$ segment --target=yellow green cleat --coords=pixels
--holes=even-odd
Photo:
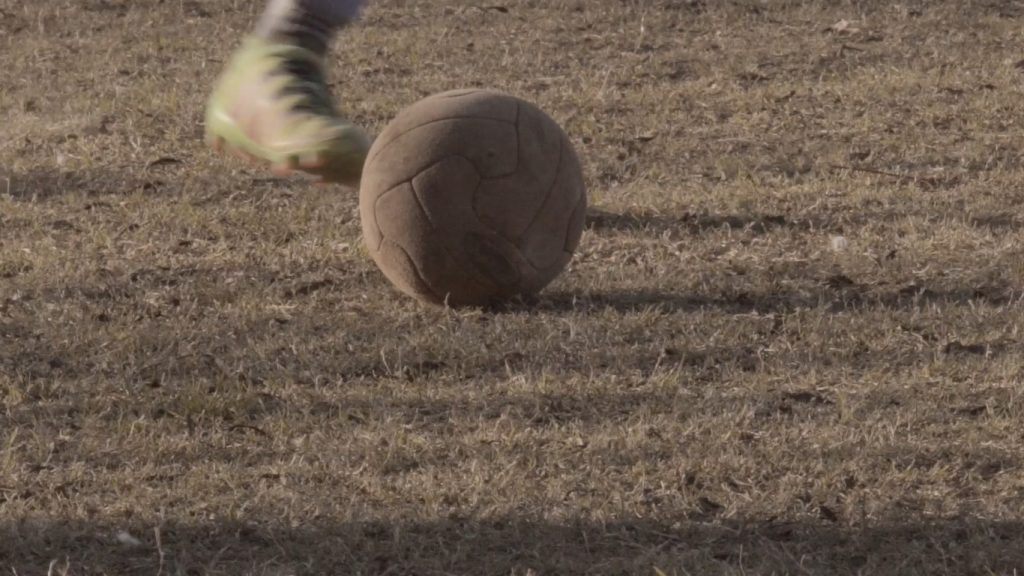
[[[298,170],[314,174],[326,182],[357,185],[370,142],[363,131],[341,117],[335,109],[324,78],[322,57],[299,46],[271,42],[255,36],[247,39],[234,55],[221,75],[207,105],[206,116],[206,140],[215,149],[226,150],[267,165],[278,175]]]

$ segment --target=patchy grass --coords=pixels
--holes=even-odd
[[[380,0],[341,40],[331,72],[347,112],[375,133],[403,106],[439,90],[470,86],[499,87],[535,101],[566,126],[584,159],[594,206],[577,259],[536,304],[495,311],[427,309],[395,293],[361,251],[355,193],[276,178],[207,152],[200,144],[203,100],[215,74],[254,18],[259,3],[224,0],[0,0],[0,566],[17,574],[655,574],[1012,574],[1024,569],[1024,455],[1021,450],[1024,203],[1021,66],[1024,10],[1010,2],[513,1],[495,7],[444,0]]]

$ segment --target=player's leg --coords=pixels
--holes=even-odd
[[[277,42],[300,45],[320,55],[324,55],[335,32],[357,17],[365,0],[270,0],[255,29],[255,35]]]
[[[333,35],[357,16],[364,0],[270,0],[255,30],[235,53],[221,75],[207,105],[206,122],[207,139],[215,148],[228,148],[266,163],[281,174],[297,169],[318,175],[328,181],[353,184],[358,180],[369,143],[364,133],[337,114],[324,77],[324,58]]]

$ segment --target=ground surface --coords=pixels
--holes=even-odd
[[[1024,568],[1024,356],[1024,162],[1024,5],[1012,1],[880,2],[521,0],[476,5],[452,0],[380,0],[345,37],[331,70],[346,110],[373,132],[419,96],[461,86],[499,87],[535,101],[565,125],[585,162],[593,207],[578,258],[537,304],[500,311],[428,309],[394,293],[362,251],[355,193],[341,188],[321,189],[214,156],[201,145],[202,104],[214,76],[259,9],[257,0],[0,0],[0,571],[18,574],[715,574],[1011,574]]]

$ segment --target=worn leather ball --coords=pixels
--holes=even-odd
[[[370,148],[360,184],[360,213],[366,248],[382,272],[400,291],[423,301],[454,306],[492,304],[522,295],[536,294],[566,268],[581,238],[587,202],[579,159],[561,126],[533,104],[507,94],[483,90],[458,90],[430,96],[406,108],[386,127]]]

